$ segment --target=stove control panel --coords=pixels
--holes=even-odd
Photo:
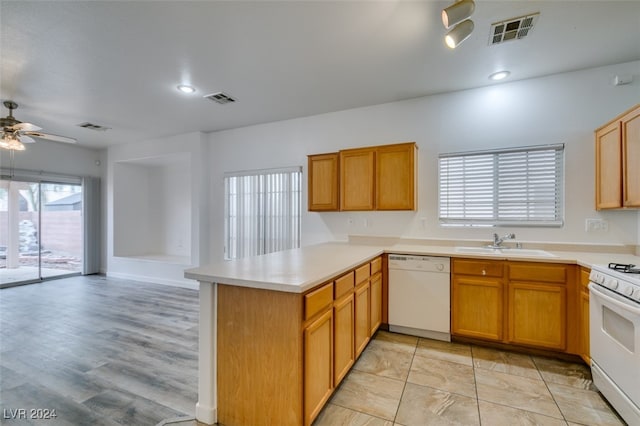
[[[590,281],[601,286],[609,289],[614,292],[640,303],[640,286],[599,271],[591,269],[590,277]]]

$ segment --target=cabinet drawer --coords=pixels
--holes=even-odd
[[[381,257],[379,257],[371,261],[371,275],[373,275],[381,271],[382,264],[382,260]]]
[[[503,263],[500,261],[480,260],[461,259],[453,259],[453,274],[463,274],[480,276],[499,277],[503,277]]]
[[[565,283],[567,279],[567,268],[563,265],[546,264],[542,263],[535,264],[529,263],[511,263],[509,266],[509,281],[527,281],[542,282]]]
[[[370,264],[368,263],[355,269],[355,281],[356,285],[357,285],[368,279],[370,275]]]
[[[354,273],[353,271],[335,280],[335,294],[334,298],[337,299],[343,295],[347,293],[354,288]]]
[[[304,296],[305,314],[305,320],[307,320],[333,304],[333,283],[329,283],[320,288],[309,293]]]

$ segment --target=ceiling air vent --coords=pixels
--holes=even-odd
[[[108,127],[94,124],[92,123],[87,122],[79,124],[77,126],[87,129],[98,131],[105,131],[111,129]]]
[[[534,13],[529,15],[508,19],[492,24],[490,32],[489,45],[499,44],[508,41],[521,39],[527,36],[530,31],[531,31],[539,16],[539,13]]]
[[[226,104],[236,102],[233,98],[226,94],[222,92],[218,92],[216,93],[215,93],[204,96],[204,98],[211,100],[219,104]]]

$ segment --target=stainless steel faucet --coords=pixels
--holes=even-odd
[[[514,233],[510,233],[503,236],[504,237],[499,237],[497,233],[493,233],[493,244],[488,246],[488,247],[496,249],[501,248],[502,248],[502,243],[507,239],[515,239],[516,237]]]

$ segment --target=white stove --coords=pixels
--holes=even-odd
[[[630,425],[640,425],[640,275],[634,265],[609,264],[592,266],[589,288],[590,292],[589,308],[590,312],[590,354],[592,362],[591,368],[594,384],[620,415]]]
[[[608,265],[594,265],[591,270],[590,281],[633,301],[640,304],[640,269],[636,269],[635,265],[630,265],[611,263]]]

